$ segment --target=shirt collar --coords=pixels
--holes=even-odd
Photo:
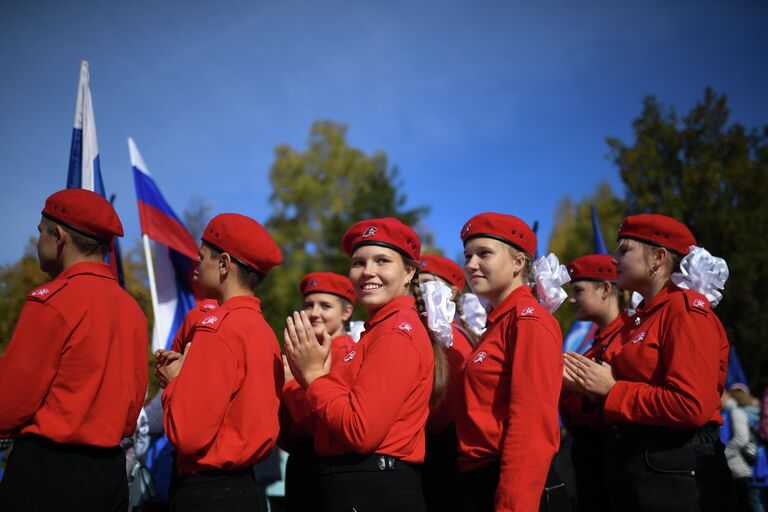
[[[365,323],[365,330],[369,331],[372,327],[381,322],[394,313],[402,309],[415,309],[415,300],[413,297],[406,295],[397,297],[376,311]]]
[[[77,275],[88,274],[115,280],[115,278],[110,268],[106,263],[100,262],[85,261],[73,264],[57,276],[57,279],[68,279]]]
[[[650,302],[642,301],[638,306],[636,312],[636,316],[646,316],[651,312],[658,308],[669,300],[673,293],[680,290],[677,286],[672,283],[670,283],[660,291]]]
[[[528,285],[523,285],[516,288],[495,307],[493,309],[488,315],[487,320],[487,324],[491,324],[496,322],[500,318],[515,308],[519,300],[523,298],[531,298],[535,300],[532,289]]]
[[[260,299],[255,296],[250,296],[241,295],[232,297],[222,304],[221,307],[225,307],[226,309],[231,310],[241,308],[248,308],[257,310],[261,312],[260,303]]]
[[[611,322],[603,328],[598,330],[595,334],[595,341],[599,343],[603,340],[611,338],[613,334],[620,330],[625,323],[628,319],[628,317],[625,312],[622,312]]]

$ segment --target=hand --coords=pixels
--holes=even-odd
[[[563,390],[568,391],[577,392],[582,393],[583,389],[571,376],[568,372],[566,367],[564,364],[563,369],[563,379],[562,386]]]
[[[161,351],[163,352],[157,360],[162,362],[164,364],[156,363],[156,374],[159,381],[160,381],[161,387],[165,388],[173,379],[177,377],[180,372],[190,347],[192,343],[187,343],[182,354],[171,351]]]
[[[287,327],[284,331],[285,348],[288,362],[294,376],[301,386],[305,388],[317,378],[330,373],[325,364],[329,359],[331,343],[330,335],[324,330],[322,334],[322,340],[317,340],[308,317],[304,311],[293,313],[291,317],[287,317]]]
[[[284,375],[284,379],[286,384],[291,381],[295,380],[288,360],[284,353],[282,356]]]
[[[598,363],[579,354],[573,352],[569,352],[564,355],[565,371],[574,382],[583,388],[587,395],[592,394],[598,397],[605,397],[616,382],[611,368],[609,364],[604,362]]]

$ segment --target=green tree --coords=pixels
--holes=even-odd
[[[379,151],[369,155],[358,149],[348,146],[346,138],[347,126],[329,121],[318,121],[311,126],[306,150],[300,151],[283,144],[275,148],[275,159],[269,174],[273,191],[269,199],[274,211],[265,224],[283,252],[284,264],[270,272],[259,293],[262,298],[265,315],[281,338],[286,316],[300,305],[298,283],[303,275],[311,271],[331,271],[346,275],[349,267],[348,258],[341,249],[341,239],[345,231],[358,219],[392,216],[412,226],[417,226],[420,218],[429,210],[425,207],[405,208],[406,196],[398,190],[400,186],[398,169],[390,166],[386,155]]]
[[[760,361],[768,359],[768,344],[764,343],[766,326],[768,322],[765,305],[768,296],[768,238],[768,124],[760,129],[748,129],[737,123],[730,123],[726,97],[707,88],[703,97],[682,120],[673,107],[665,108],[652,96],[645,98],[641,115],[633,122],[634,140],[628,144],[614,137],[607,140],[614,161],[627,188],[626,197],[630,211],[659,213],[675,217],[690,227],[700,244],[713,254],[725,258],[730,268],[730,278],[726,285],[724,297],[716,312],[732,335],[748,374],[755,377]]]
[[[576,202],[568,196],[561,199],[555,214],[555,226],[549,239],[549,250],[557,255],[561,263],[566,265],[575,258],[595,252],[591,211],[591,205],[595,206],[602,235],[609,251],[613,250],[619,225],[625,215],[625,202],[614,194],[608,183],[601,183],[596,188],[593,194]],[[575,314],[569,304],[563,304],[555,314],[565,335],[575,320]],[[571,292],[566,284],[566,291]]]
[[[27,293],[50,280],[49,276],[40,270],[36,252],[36,241],[31,237],[21,259],[15,263],[0,266],[0,354],[4,351],[11,339],[19,315],[24,304]]]

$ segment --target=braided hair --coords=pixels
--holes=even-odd
[[[449,371],[447,358],[441,346],[436,340],[431,330],[429,329],[425,303],[421,291],[419,280],[418,262],[404,258],[405,267],[415,268],[414,274],[409,284],[410,291],[415,300],[415,304],[420,318],[426,329],[430,339],[434,358],[434,367],[433,384],[429,404],[431,409],[436,408],[444,398],[446,394],[449,375]]]

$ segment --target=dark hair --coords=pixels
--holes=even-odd
[[[620,311],[624,311],[631,303],[631,294],[629,291],[620,289],[615,282],[609,281],[599,281],[589,280],[592,284],[595,289],[601,286],[603,282],[609,282],[611,285],[612,294],[616,297]]]
[[[673,250],[663,246],[644,241],[639,241],[643,246],[644,256],[649,256],[651,251],[657,249],[662,248],[666,250],[669,255],[671,264],[671,273],[680,272],[680,265],[682,258],[682,256]]]
[[[426,308],[419,284],[419,269],[418,262],[409,258],[403,257],[403,261],[406,267],[413,268],[415,272],[409,284],[410,291],[414,298],[419,317],[424,325],[430,338],[434,360],[433,384],[429,404],[431,409],[436,408],[444,398],[446,394],[449,375],[449,371],[447,358],[441,346],[436,340],[429,328],[426,312]]]
[[[258,272],[251,268],[247,267],[233,257],[230,258],[237,270],[237,280],[240,285],[250,290],[255,292],[258,287],[263,281],[265,277],[262,273]],[[204,241],[203,242],[210,250],[213,257],[218,258],[225,252]]]
[[[67,232],[75,248],[85,256],[90,256],[97,253],[104,259],[107,255],[109,248],[108,242],[90,236],[74,228],[43,215],[43,218],[47,223],[46,229],[52,232],[55,226],[60,226],[63,230]]]

